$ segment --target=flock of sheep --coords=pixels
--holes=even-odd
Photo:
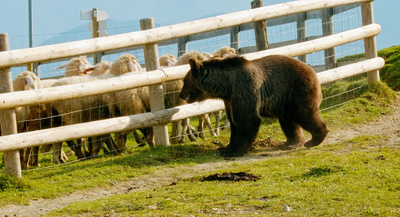
[[[60,126],[69,125],[114,117],[133,115],[150,111],[150,96],[148,87],[142,87],[133,89],[74,99],[60,101],[44,104],[16,108],[17,126],[18,133]],[[14,91],[21,91],[52,87],[87,82],[119,76],[132,72],[137,73],[144,72],[136,57],[130,54],[124,54],[113,62],[103,61],[93,66],[89,62],[84,56],[74,58],[56,69],[65,68],[65,77],[57,79],[40,80],[33,72],[27,71],[21,73],[14,79],[13,84]],[[152,128],[141,129],[141,134],[145,137],[141,137],[137,131],[121,132],[115,133],[114,137],[107,135],[95,136],[78,140],[65,141],[79,159],[98,155],[99,151],[103,148],[104,153],[122,153],[126,151],[127,135],[132,132],[139,146],[147,143],[150,147],[154,146],[154,139]],[[159,58],[161,67],[168,67],[186,64],[191,57],[201,61],[215,57],[223,57],[236,54],[234,48],[223,47],[213,53],[186,52],[177,59],[174,55],[165,55]],[[170,139],[173,144],[184,142],[186,134],[193,141],[195,137],[195,128],[189,125],[189,119],[173,123]],[[169,108],[186,103],[178,97],[179,92],[183,85],[182,80],[164,82],[165,102],[165,107]],[[40,166],[38,157],[39,147],[34,147],[26,150],[20,150],[21,163],[22,169],[31,166]],[[205,139],[204,130],[204,123],[210,128],[210,133],[214,136],[218,135],[220,113],[216,113],[216,128],[212,127],[208,115],[199,116],[198,136]],[[43,147],[44,151],[53,149],[53,163],[61,163],[67,161],[69,157],[62,151],[62,142]]]

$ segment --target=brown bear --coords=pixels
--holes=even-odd
[[[271,55],[256,60],[250,61],[241,56],[232,56],[224,58],[215,58],[200,62],[190,58],[189,63],[191,68],[184,79],[184,84],[179,96],[190,103],[211,98],[218,98],[224,101],[227,116],[230,122],[231,130],[230,142],[227,147],[219,149],[220,155],[228,157],[241,156],[247,153],[255,139],[258,132],[262,116],[278,118],[282,129],[287,139],[286,143],[282,146],[286,148],[311,147],[319,145],[324,139],[329,131],[327,126],[319,115],[319,107],[322,100],[321,87],[315,72],[309,65],[290,57],[281,55]],[[302,133],[302,127],[311,133],[312,139],[305,143]]]

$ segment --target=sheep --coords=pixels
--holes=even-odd
[[[164,84],[164,88],[166,93],[165,100],[166,108],[172,107],[185,104],[185,102],[179,98],[179,92],[183,86],[183,80],[177,80],[173,81],[169,81]],[[179,129],[182,125],[182,132],[186,132],[188,135],[191,141],[197,140],[193,134],[194,128],[189,125],[189,119],[185,119],[180,121],[174,122],[173,125],[171,135],[171,143],[177,144],[175,143],[183,142],[184,138]],[[188,64],[190,58],[194,58],[199,61],[203,61],[207,59],[204,55],[196,51],[188,52],[184,54],[179,57],[174,65],[175,66],[181,65]]]
[[[214,57],[214,54],[213,53],[205,52],[202,54],[208,59],[210,59]]]
[[[61,123],[68,124],[73,124],[81,122],[90,121],[87,117],[91,117],[94,120],[102,118],[108,112],[106,106],[103,105],[102,99],[102,95],[93,96],[57,102],[51,104],[53,111],[61,115],[62,120],[58,121]],[[130,54],[125,54],[120,57],[111,64],[110,65],[108,73],[103,73],[108,64],[105,60],[103,63],[98,64],[94,67],[87,68],[85,71],[88,72],[93,68],[93,70],[97,70],[86,76],[74,76],[69,78],[61,79],[52,84],[52,86],[58,86],[62,85],[92,81],[98,79],[103,79],[120,75],[132,71],[143,70],[137,60],[137,58]],[[118,148],[112,139],[107,139],[106,136],[93,137],[94,142],[89,144],[89,155],[92,156],[97,155],[101,147],[102,140],[104,140],[109,147],[110,151],[114,152],[118,152]],[[73,141],[67,141],[68,144],[78,157],[78,158],[82,158],[86,155],[81,150],[82,143],[75,148]],[[60,150],[61,143],[55,145],[53,149]],[[101,71],[102,75],[94,76]],[[120,150],[124,150],[126,148],[121,146]],[[68,115],[62,115],[65,113],[71,113]],[[97,111],[94,107],[100,108]],[[71,104],[70,108],[66,107]],[[59,153],[55,152],[55,156]]]
[[[118,117],[124,115],[130,115],[137,114],[149,111],[150,107],[149,103],[148,92],[149,92],[148,87],[143,87],[127,90],[114,92],[103,95],[102,99],[104,103],[108,105],[109,112],[112,117]],[[121,75],[126,74],[130,72],[135,73],[143,71],[140,65],[137,60],[134,56],[129,54],[125,54],[120,57],[111,64],[110,74],[117,75]],[[145,140],[139,137],[135,129],[133,132],[135,139],[140,146],[144,145],[147,141],[150,146],[154,146],[154,139],[152,133],[152,128],[145,128],[143,133],[145,136]],[[121,153],[125,150],[126,146],[126,138],[130,131],[122,132],[115,135],[116,142],[121,149]],[[145,100],[142,98],[146,98]]]
[[[51,120],[54,122],[52,124],[57,126],[65,124],[67,125],[96,120],[98,120],[108,116],[107,107],[102,104],[102,95],[97,95],[95,96],[91,96],[73,99],[54,102],[50,103],[51,111],[53,116],[59,115]],[[107,144],[111,152],[116,152],[116,148],[113,140],[106,135],[101,136],[92,137],[93,145],[91,150],[90,148],[89,156],[96,156],[100,150],[103,141]],[[52,85],[52,87],[68,85],[69,84],[81,83],[99,79],[96,77],[87,75],[85,76],[77,76],[67,77],[60,79]],[[72,140],[66,142],[75,153],[78,158],[84,158],[86,154],[82,150],[82,143],[77,145],[76,146]],[[61,145],[62,143],[53,144],[53,152],[55,163],[61,163],[61,161],[57,161],[57,157],[60,153]]]
[[[85,75],[86,70],[92,67],[92,66],[88,60],[87,61],[86,56],[79,56],[81,57],[72,58],[69,63],[64,64],[57,68],[53,69],[54,70],[65,68],[65,77],[76,76],[80,76]]]
[[[110,72],[108,72],[114,76],[118,76],[129,72],[136,71],[142,71],[142,68],[138,61],[136,57],[130,54],[125,54],[116,59],[112,64],[111,63]]]
[[[97,76],[102,75],[108,73],[112,63],[109,61],[101,61],[101,62],[90,68],[86,69],[84,73],[86,74],[90,74],[92,76]]]
[[[174,65],[177,61],[177,60],[175,56],[171,54],[167,54],[165,55],[164,55],[159,58],[160,66],[163,67],[169,67]]]
[[[37,130],[41,128],[49,127],[49,121],[47,113],[47,108],[46,104],[41,104],[39,105],[33,105],[25,107],[20,107],[16,108],[17,126],[18,132],[21,132]],[[19,91],[32,90],[41,88],[41,83],[39,78],[32,71],[26,71],[21,73],[14,79],[13,83],[13,87],[14,91]],[[22,169],[28,168],[28,165],[39,166],[38,159],[38,151],[39,147],[34,147],[32,148],[28,148],[24,151],[25,150],[20,150],[21,165]]]
[[[219,57],[224,58],[228,56],[235,55],[236,55],[236,51],[235,49],[230,47],[224,46],[219,49],[215,51],[214,50],[213,57]]]

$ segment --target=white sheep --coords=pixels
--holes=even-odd
[[[58,117],[53,119],[53,125],[57,126],[64,125],[68,125],[108,118],[107,106],[103,105],[102,100],[102,95],[94,95],[96,96],[91,96],[67,100],[64,100],[50,103],[52,115]],[[111,152],[116,152],[117,148],[112,139],[107,135],[102,135],[89,138],[94,144],[90,143],[89,156],[96,156],[102,147],[102,143],[105,142],[109,148]],[[97,80],[100,77],[85,75],[87,76],[79,76],[65,77],[60,79],[52,85],[52,87],[61,86],[72,84],[81,83]],[[83,146],[82,142],[75,145],[74,141],[71,140],[66,142],[75,153],[78,158],[82,158],[86,157],[86,153],[82,151]],[[53,145],[54,155],[58,157],[62,142]],[[56,161],[55,163],[61,163]]]
[[[142,71],[142,68],[138,61],[136,57],[130,54],[124,54],[114,61],[111,65],[109,73],[115,76],[118,76],[129,72],[136,71]]]
[[[164,55],[159,58],[160,66],[163,67],[169,67],[175,65],[175,64],[177,61],[176,57],[174,55],[170,54],[165,54],[167,55]]]
[[[85,56],[79,56],[81,57],[72,58],[68,63],[64,64],[57,68],[53,69],[54,70],[65,68],[65,77],[76,76],[80,76],[85,75],[86,70],[92,67],[92,66]]]
[[[98,63],[94,66],[85,70],[85,74],[88,74],[92,76],[99,76],[108,73],[110,69],[112,63],[109,61],[100,61],[102,62]]]
[[[32,131],[50,127],[50,124],[48,112],[46,104],[42,104],[38,105],[33,105],[25,107],[20,107],[16,108],[17,126],[18,132]],[[39,78],[34,73],[29,71],[26,71],[21,73],[14,79],[13,83],[13,87],[14,91],[22,91],[38,89],[42,86]],[[35,166],[39,166],[38,153],[39,147],[34,147],[32,148],[27,148],[25,152],[24,150],[20,150],[21,163],[21,167],[24,169],[30,165]],[[66,157],[65,154],[61,157]]]
[[[148,111],[149,108],[148,87],[143,87],[127,90],[114,92],[103,95],[103,102],[108,105],[109,111],[112,117],[117,117],[125,115],[130,115],[142,113]],[[140,65],[137,60],[134,56],[129,54],[125,54],[120,57],[111,64],[110,74],[115,75],[123,75],[131,72],[135,73],[143,71]],[[143,145],[147,142],[152,147],[154,143],[154,140],[152,132],[152,128],[146,128],[144,133],[145,139],[143,140],[135,130],[133,132],[135,139],[139,145]],[[126,131],[124,132],[116,133],[115,138],[118,147],[126,147],[126,141],[127,135],[132,131]]]
[[[186,119],[172,123],[171,142],[175,144],[177,143],[184,142],[185,137],[181,134],[187,134],[191,141],[195,141],[196,139],[193,132],[196,130],[189,124],[189,119]],[[164,89],[166,93],[165,100],[166,108],[168,108],[185,104],[185,102],[179,98],[179,92],[183,86],[183,80],[176,80],[172,81],[164,83]],[[184,54],[179,57],[174,65],[176,66],[181,65],[188,64],[190,58],[193,58],[199,61],[203,61],[207,59],[204,55],[196,51],[191,51],[193,52],[188,52]],[[178,129],[182,126],[182,132]]]
[[[214,51],[213,56],[214,57],[219,57],[224,58],[228,56],[235,55],[236,55],[236,51],[235,49],[230,47],[225,46],[218,49],[219,50]]]

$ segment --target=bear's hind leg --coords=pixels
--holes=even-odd
[[[295,149],[303,146],[305,141],[304,140],[302,130],[300,126],[288,118],[284,118],[282,116],[279,120],[282,130],[287,138],[287,142],[280,146],[283,149]]]
[[[304,146],[308,148],[312,147],[317,146],[323,142],[329,131],[328,127],[325,123],[321,118],[318,112],[309,112],[311,113],[304,114],[300,116],[298,116],[298,123],[306,130],[311,133],[312,137],[311,140],[307,141]]]

